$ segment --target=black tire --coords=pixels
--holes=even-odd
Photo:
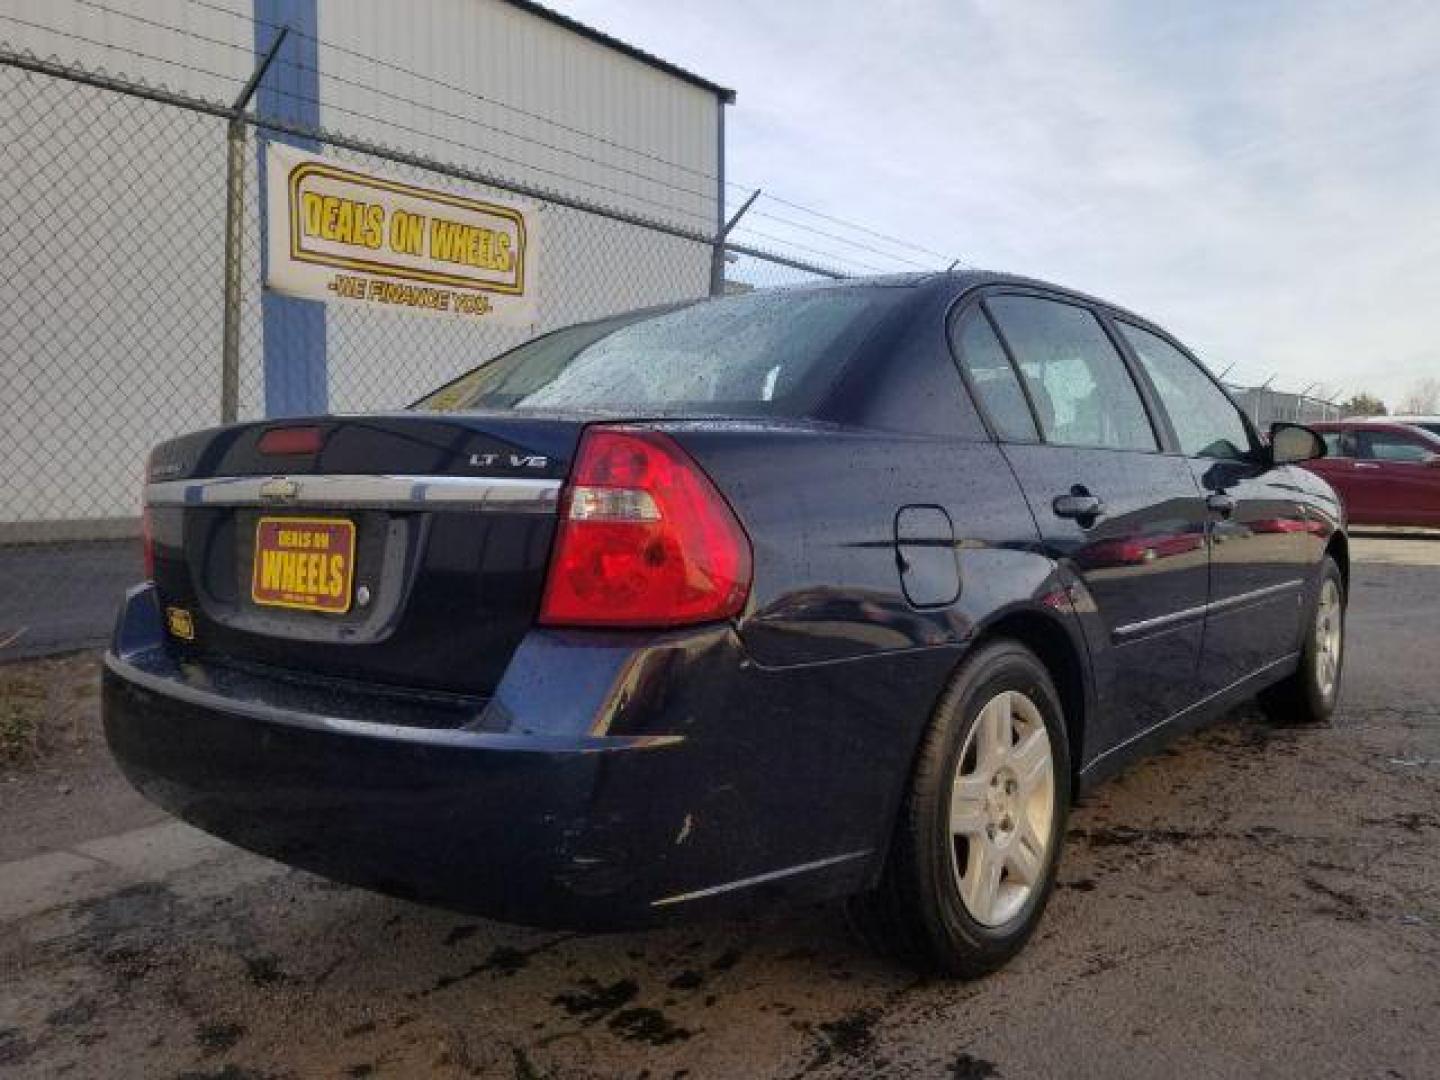
[[[874,891],[852,898],[846,905],[851,924],[865,942],[922,970],[962,978],[979,977],[1000,967],[1023,947],[1038,924],[1054,884],[1070,801],[1070,765],[1063,710],[1048,670],[1032,652],[1014,641],[999,640],[983,646],[965,659],[941,699],[919,749],[907,794],[902,804],[881,882]],[[1038,712],[1049,740],[1053,790],[1048,841],[1038,875],[1015,914],[998,925],[985,925],[972,916],[958,881],[960,853],[970,842],[951,833],[950,794],[958,772],[968,763],[978,772],[969,744],[983,707],[1005,691],[1019,691]],[[1025,722],[1034,729],[1033,716]]]
[[[1323,560],[1307,610],[1300,660],[1296,671],[1284,680],[1261,692],[1258,699],[1261,709],[1272,722],[1289,726],[1325,723],[1334,712],[1342,686],[1345,652],[1345,614],[1348,600],[1343,577],[1334,559],[1327,555]],[[1338,593],[1338,647],[1335,651],[1334,672],[1327,688],[1320,674],[1326,650],[1322,646],[1321,605],[1328,584]]]

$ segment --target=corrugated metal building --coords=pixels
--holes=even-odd
[[[161,85],[210,102],[230,103],[284,25],[291,28],[253,106],[263,116],[333,132],[707,235],[714,234],[724,201],[724,110],[734,94],[707,80],[526,0],[8,0],[0,40],[11,49]],[[140,462],[147,446],[175,432],[216,423],[226,162],[224,121],[154,105],[147,112],[102,91],[27,76],[0,151],[0,200],[22,223],[7,233],[0,270],[18,317],[4,359],[8,390],[0,402],[0,427],[21,433],[28,456],[21,489],[0,498],[0,523],[132,518]],[[712,253],[707,245],[588,214],[542,212],[542,282],[537,323],[478,329],[261,293],[263,139],[276,138],[322,154],[326,146],[296,135],[251,132],[240,416],[292,415],[401,405],[476,361],[547,328],[615,311],[706,294]],[[54,239],[14,244],[14,229],[29,221]],[[370,156],[347,159],[377,173],[398,167]]]
[[[1265,433],[1274,422],[1306,423],[1341,419],[1341,408],[1332,402],[1299,394],[1271,389],[1267,386],[1243,387],[1232,384],[1228,387],[1232,396],[1260,430]]]

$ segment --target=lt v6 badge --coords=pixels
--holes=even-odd
[[[470,454],[469,463],[472,467],[493,467],[497,465],[507,465],[512,468],[531,468],[544,469],[549,465],[548,457],[540,455],[525,455],[488,453],[488,454]]]

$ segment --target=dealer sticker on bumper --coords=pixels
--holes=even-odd
[[[262,517],[257,524],[251,596],[256,604],[343,614],[350,609],[354,566],[355,526],[350,520],[332,518]]]

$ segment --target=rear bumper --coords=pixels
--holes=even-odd
[[[582,926],[643,922],[651,900],[666,888],[664,868],[640,857],[642,851],[663,852],[664,844],[642,802],[673,763],[674,745],[641,739],[575,740],[412,728],[358,732],[350,725],[311,716],[285,718],[196,689],[177,674],[157,670],[154,657],[125,659],[107,655],[104,682],[105,729],[112,751],[133,784],[150,799],[188,822],[258,853],[349,883],[516,922]]]
[[[886,776],[887,750],[866,746],[833,710],[820,723],[838,723],[839,743],[806,746],[796,711],[815,690],[816,671],[781,677],[753,671],[725,629],[648,641],[536,640],[521,647],[494,699],[462,726],[401,725],[295,708],[248,684],[172,659],[161,639],[152,590],[142,586],[128,597],[104,673],[103,708],[107,739],[123,771],[142,793],[177,816],[240,846],[340,881],[517,923],[586,929],[618,928],[799,899],[817,899],[862,889],[875,869],[909,751],[894,739],[895,776]],[[874,688],[876,671],[848,670],[828,687],[854,679]],[[912,687],[914,671],[894,675]]]

